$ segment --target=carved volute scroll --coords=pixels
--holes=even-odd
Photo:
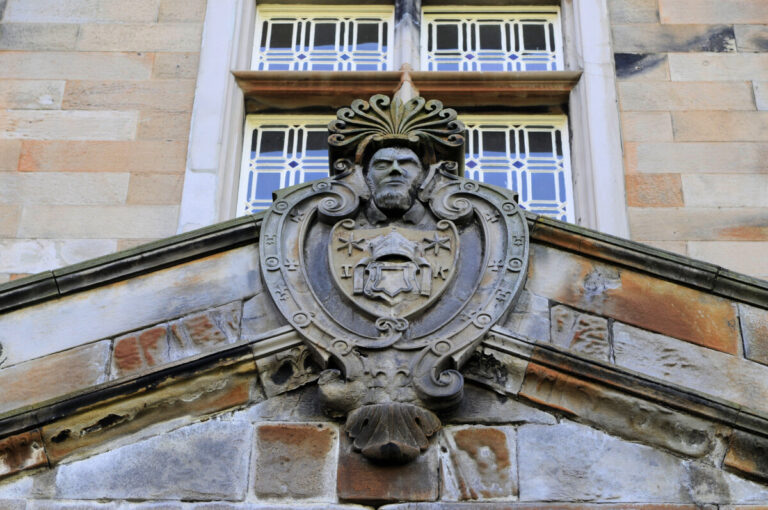
[[[373,461],[385,463],[410,462],[429,446],[429,438],[441,427],[437,413],[455,407],[463,397],[463,378],[458,371],[491,326],[513,305],[524,283],[528,262],[529,242],[527,226],[513,192],[463,178],[464,130],[454,111],[419,96],[403,103],[378,94],[367,101],[357,100],[348,108],[342,108],[329,127],[331,177],[278,191],[275,202],[264,217],[260,239],[261,272],[277,308],[297,330],[324,369],[318,383],[325,408],[331,416],[346,417],[346,427],[355,449]]]

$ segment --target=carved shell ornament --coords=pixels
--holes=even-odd
[[[329,125],[330,177],[277,191],[275,201],[264,217],[259,245],[262,276],[278,309],[300,334],[324,370],[318,383],[325,410],[332,416],[346,419],[346,429],[355,449],[373,462],[402,463],[411,461],[429,446],[431,437],[440,429],[439,413],[455,408],[463,397],[463,377],[458,371],[493,324],[513,305],[522,288],[528,266],[529,240],[526,221],[517,204],[514,192],[461,177],[463,173],[464,129],[455,112],[438,102],[417,97],[405,102],[377,94],[368,101],[356,100]]]

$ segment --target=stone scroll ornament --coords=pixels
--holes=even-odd
[[[429,439],[441,426],[438,414],[457,406],[463,396],[463,377],[458,371],[491,326],[513,305],[525,281],[530,242],[526,222],[512,191],[463,178],[464,128],[454,112],[437,101],[417,97],[404,101],[376,94],[368,101],[356,100],[329,125],[330,177],[277,191],[275,201],[263,219],[259,245],[262,275],[277,307],[300,334],[324,369],[318,383],[324,407],[331,416],[346,418],[346,429],[356,450],[375,463],[405,463],[414,459],[429,446]]]

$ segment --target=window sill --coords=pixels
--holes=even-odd
[[[349,71],[337,72],[315,71],[231,71],[245,96],[247,111],[251,113],[277,109],[286,110],[317,107],[336,108],[349,105],[352,100],[359,98],[366,99],[376,93],[391,95],[399,86],[403,73],[399,71]],[[447,107],[486,106],[524,106],[559,105],[567,102],[570,92],[579,80],[582,71],[502,72],[441,72],[411,71],[410,76],[413,83],[423,97],[440,99]]]

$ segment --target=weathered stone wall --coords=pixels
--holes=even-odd
[[[445,427],[419,461],[407,468],[380,470],[352,452],[342,424],[323,415],[314,383],[320,370],[274,309],[259,280],[257,248],[252,244],[0,315],[0,388],[0,426],[18,423],[18,433],[0,432],[0,508],[254,508],[272,504],[361,505],[397,501],[477,502],[560,502],[584,505],[659,503],[685,505],[768,504],[768,441],[759,432],[768,410],[768,309],[689,286],[615,263],[553,246],[577,239],[551,237],[552,244],[534,243],[526,288],[515,308],[490,335],[463,371],[468,386],[460,408],[442,417]],[[226,501],[222,506],[203,506],[205,501]],[[227,351],[210,362],[204,357]],[[82,400],[101,391],[99,399]]]
[[[627,198],[632,239],[648,243],[759,277],[768,278],[768,202],[765,195],[768,190],[768,22],[768,3],[762,0],[609,0],[621,115]]]
[[[185,166],[190,119],[206,0],[98,0],[4,0],[0,2],[0,254],[0,283],[24,274],[48,270],[135,245],[145,240],[175,234]]]

